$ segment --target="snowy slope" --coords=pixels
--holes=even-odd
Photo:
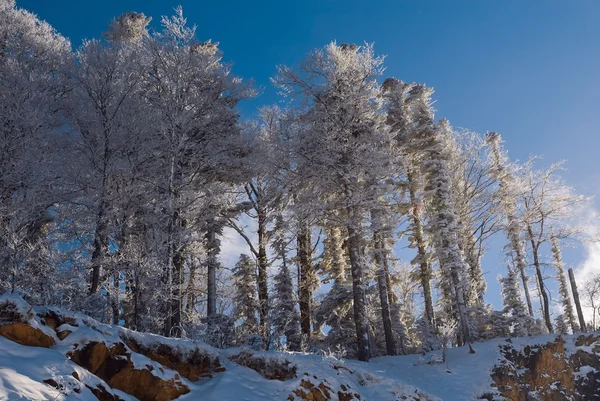
[[[92,342],[101,342],[110,346],[133,338],[139,348],[165,345],[183,360],[191,353],[198,352],[220,362],[225,368],[213,369],[210,374],[193,382],[183,377],[176,371],[129,348],[132,364],[142,369],[148,369],[165,380],[176,380],[189,388],[190,392],[179,397],[180,400],[227,401],[266,401],[301,400],[300,394],[320,385],[332,394],[331,399],[337,399],[338,390],[349,396],[360,394],[360,398],[347,398],[373,401],[430,400],[460,401],[477,399],[484,393],[497,393],[492,384],[491,371],[503,358],[499,351],[501,345],[506,345],[508,340],[500,339],[474,344],[475,353],[470,355],[468,347],[448,349],[446,363],[427,363],[439,360],[439,354],[380,357],[367,362],[336,359],[332,357],[309,354],[252,351],[251,357],[269,361],[265,366],[275,366],[277,361],[290,361],[289,366],[296,367],[296,376],[285,380],[269,380],[255,371],[230,360],[244,350],[237,348],[218,350],[198,342],[166,338],[154,335],[137,333],[121,328],[102,324],[84,315],[53,309],[73,324],[64,323],[53,330],[46,326],[42,316],[48,308],[33,308],[17,299],[11,299],[29,325],[42,329],[56,339],[56,344],[48,348],[21,345],[0,336],[0,400],[97,400],[87,386],[104,388],[126,401],[137,399],[118,390],[110,389],[106,383],[69,359],[69,350],[79,349]],[[555,336],[510,339],[510,343],[517,351],[528,345],[545,344],[555,340]],[[568,353],[574,351],[575,336],[567,336],[565,344]],[[61,340],[55,335],[67,329],[69,334]],[[584,371],[576,374],[585,374],[589,367],[583,366]]]
[[[226,371],[206,380],[188,384],[192,391],[178,399],[183,400],[204,400],[208,401],[239,400],[253,400],[276,401],[285,400],[308,374],[317,382],[326,379],[334,389],[343,384],[359,391],[364,400],[400,400],[402,395],[413,394],[420,390],[431,395],[431,400],[467,400],[490,390],[490,370],[498,359],[497,346],[500,341],[491,341],[476,345],[477,353],[471,356],[465,348],[449,349],[447,365],[421,363],[421,357],[415,355],[377,358],[368,363],[353,361],[342,361],[315,355],[263,353],[275,357],[285,357],[298,366],[298,377],[287,381],[267,380],[254,370],[240,366],[223,358]],[[85,386],[80,393],[76,393],[77,381],[72,378],[72,371],[80,376],[91,375],[84,369],[66,359],[60,350],[22,346],[0,336],[0,400],[97,400]],[[63,386],[63,392],[59,391],[42,381],[50,378]],[[119,392],[123,399],[134,399]],[[232,355],[237,350],[227,350]]]

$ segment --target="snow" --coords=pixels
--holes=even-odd
[[[327,384],[335,390],[342,384],[351,389],[355,389],[367,400],[401,400],[403,395],[423,392],[430,395],[430,400],[463,401],[490,390],[490,370],[498,359],[498,345],[501,339],[476,345],[477,354],[468,354],[468,348],[448,349],[448,364],[418,364],[419,355],[374,358],[371,362],[347,361],[310,354],[265,352],[259,354],[279,359],[285,358],[298,366],[297,378],[285,381],[267,380],[251,369],[237,365],[226,358],[225,354],[232,354],[239,350],[226,350],[221,360],[227,370],[214,375],[212,379],[192,383],[185,381],[192,392],[182,396],[180,400],[197,400],[200,394],[203,401],[239,400],[280,401],[297,389],[302,379],[309,379],[315,383],[327,379]],[[61,345],[50,349],[22,346],[0,337],[0,400],[95,400],[90,391],[84,387],[79,394],[71,389],[78,384],[73,381],[72,373],[76,372],[85,383],[102,381],[65,358]],[[42,381],[49,378],[66,385],[62,393]],[[143,356],[134,354],[133,360],[136,365],[156,364]],[[181,345],[182,340],[168,340]],[[130,401],[135,398],[122,396]]]
[[[15,343],[0,336],[0,401],[26,400],[30,401],[39,400],[54,400],[58,401],[69,400],[98,401],[92,392],[73,377],[73,372],[76,372],[80,379],[90,385],[101,383],[106,389],[110,388],[104,382],[69,360],[59,350],[24,346]],[[51,379],[61,386],[61,392],[43,381]],[[134,401],[134,398],[118,392],[119,396],[127,401]]]
[[[493,340],[474,344],[475,354],[470,354],[468,347],[447,348],[445,363],[439,360],[439,353],[434,352],[424,355],[391,356],[374,358],[369,362],[337,359],[329,355],[266,351],[248,351],[272,361],[288,360],[297,367],[297,377],[289,380],[268,380],[252,369],[238,365],[227,358],[240,352],[243,348],[219,350],[194,341],[166,338],[102,324],[86,316],[58,309],[32,308],[21,300],[10,298],[32,325],[50,330],[38,316],[51,311],[69,319],[69,323],[63,323],[58,331],[67,330],[73,332],[50,349],[22,346],[0,336],[0,400],[97,400],[82,383],[93,386],[100,384],[109,389],[103,381],[72,362],[66,356],[68,352],[91,341],[100,341],[108,345],[132,338],[139,346],[151,348],[164,343],[182,356],[198,349],[220,360],[227,371],[212,374],[213,378],[194,382],[181,379],[192,391],[178,399],[190,401],[200,399],[204,401],[243,400],[279,401],[285,399],[301,386],[303,379],[317,386],[323,382],[335,393],[341,389],[359,393],[363,400],[380,401],[395,401],[402,400],[457,401],[472,400],[485,393],[496,393],[490,376],[492,368],[501,362],[500,345],[510,344],[516,349],[555,341],[555,335]],[[176,372],[166,368],[142,355],[132,352],[131,359],[136,367],[153,366],[152,372],[166,380],[175,378]],[[583,349],[592,352],[593,346],[574,346],[577,336],[564,336],[567,355]],[[578,377],[587,375],[593,368],[584,365],[577,373]],[[51,378],[60,388],[55,388],[43,381]],[[115,390],[124,399],[130,401],[136,399]],[[79,381],[74,378],[73,371],[79,377]],[[4,296],[0,302],[8,300]]]

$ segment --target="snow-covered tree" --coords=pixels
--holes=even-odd
[[[563,309],[562,319],[570,326],[573,333],[579,331],[579,327],[577,323],[570,294],[566,276],[562,259],[562,256],[557,237],[551,233],[551,240],[553,260],[553,264],[555,268],[559,285],[559,293]]]
[[[274,278],[274,296],[270,321],[273,328],[276,339],[278,339],[282,336],[286,336],[286,348],[293,351],[300,350],[301,338],[298,312],[296,309],[297,302],[294,291],[291,275],[289,269],[288,262],[284,260],[281,265],[279,273]]]
[[[57,128],[61,123],[58,105],[65,92],[64,77],[64,67],[70,60],[70,43],[48,24],[27,11],[16,8],[13,1],[3,1],[0,6],[0,266],[0,291],[21,292],[37,302],[50,302],[56,279],[55,262],[52,247],[48,242],[51,231],[55,230],[57,222],[52,215],[52,210],[59,198],[55,189],[57,175],[55,167],[60,164],[60,157],[64,155],[55,148],[61,134]]]
[[[490,173],[496,178],[499,184],[499,202],[503,210],[505,221],[505,230],[509,241],[509,245],[513,255],[516,267],[520,274],[526,301],[528,311],[530,316],[534,316],[528,284],[526,256],[524,245],[521,236],[521,226],[516,214],[515,206],[518,193],[513,173],[509,170],[509,163],[506,156],[501,147],[501,136],[493,131],[487,134],[487,142],[491,147],[494,160],[494,164]]]
[[[324,252],[322,261],[320,265],[324,277],[323,282],[332,286],[315,310],[314,315],[315,325],[318,330],[325,326],[331,327],[322,342],[323,347],[330,350],[341,349],[350,357],[356,356],[358,350],[355,335],[356,330],[352,315],[352,301],[353,303],[351,277],[346,250],[344,244],[346,238],[342,229],[330,223],[326,223],[325,227],[326,237],[324,241]]]
[[[179,335],[181,322],[182,292],[181,279],[186,268],[187,253],[195,239],[195,222],[203,219],[204,201],[208,200],[201,189],[213,183],[231,179],[231,165],[241,154],[236,112],[234,108],[238,101],[253,92],[237,78],[231,76],[228,66],[221,62],[221,53],[213,42],[198,43],[195,37],[195,28],[188,25],[181,8],[177,8],[175,16],[162,18],[163,30],[142,41],[146,61],[144,71],[144,95],[149,107],[148,112],[157,118],[152,128],[155,133],[156,155],[151,176],[159,201],[164,237],[163,256],[165,269],[163,274],[164,292],[168,293],[164,308],[165,320],[165,335]]]
[[[367,264],[364,255],[366,214],[374,203],[372,182],[379,183],[390,173],[391,165],[390,155],[391,138],[384,124],[384,115],[379,112],[382,98],[376,79],[382,72],[383,58],[374,56],[372,45],[361,46],[331,43],[322,50],[314,51],[300,67],[298,72],[286,67],[280,68],[275,83],[287,94],[299,96],[309,107],[302,119],[307,127],[299,138],[295,150],[299,174],[310,181],[310,190],[314,201],[309,204],[318,207],[331,219],[335,219],[347,232],[347,243],[353,283],[353,306],[359,359],[368,360],[371,355],[369,332],[366,313],[366,285],[364,276]],[[319,194],[318,200],[313,194]]]
[[[507,268],[508,272],[506,277],[499,278],[502,289],[502,295],[504,308],[503,311],[508,318],[507,322],[510,328],[512,335],[519,337],[530,335],[533,324],[531,316],[527,314],[522,299],[519,287],[516,269],[507,264]]]
[[[453,134],[447,121],[443,120],[435,125],[431,101],[432,89],[421,85],[406,84],[401,81],[391,78],[385,81],[383,86],[388,98],[388,122],[400,146],[404,146],[408,154],[422,154],[421,170],[425,181],[425,195],[428,199],[427,208],[428,220],[427,229],[432,238],[436,256],[440,265],[442,285],[446,286],[447,293],[452,295],[452,305],[447,306],[456,314],[463,342],[471,342],[470,324],[467,311],[466,296],[468,292],[467,267],[460,245],[459,236],[459,225],[452,193],[451,173],[449,163],[450,156],[448,138]]]
[[[249,256],[242,254],[237,262],[233,271],[233,277],[235,281],[235,285],[234,306],[232,316],[235,320],[239,322],[239,327],[237,328],[238,338],[243,339],[250,335],[257,334],[259,329],[258,320],[259,304],[257,296],[256,283],[256,264]]]

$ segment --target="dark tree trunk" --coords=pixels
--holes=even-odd
[[[185,258],[181,249],[175,249],[173,257],[173,279],[171,291],[170,309],[171,325],[169,336],[174,337],[181,337],[182,331],[182,327],[181,325],[182,321],[181,317],[182,313],[182,290],[181,292],[182,275],[184,267]]]
[[[98,291],[99,287],[101,268],[102,261],[106,253],[105,235],[107,227],[105,220],[105,212],[106,206],[104,200],[102,198],[96,219],[94,235],[94,244],[91,259],[92,272],[91,274],[89,292],[90,295],[94,294]]]
[[[362,361],[368,361],[372,356],[367,315],[366,310],[366,297],[365,284],[363,275],[365,266],[361,244],[362,238],[359,230],[358,230],[350,224],[347,226],[348,240],[348,248],[351,267],[353,290],[353,305],[354,317],[358,347],[358,359]],[[358,219],[354,209],[350,207],[348,210],[348,217],[350,222],[354,223]]]
[[[416,186],[417,186],[415,174],[410,168],[407,175],[408,181],[411,206],[411,214],[413,225],[413,235],[417,250],[417,257],[415,261],[419,266],[420,277],[425,307],[425,315],[431,325],[434,325],[434,314],[431,285],[432,274],[425,242],[423,224],[421,218],[422,213],[417,196]]]
[[[587,332],[586,325],[580,302],[578,291],[574,275],[572,268],[568,268],[568,273],[572,289],[573,296],[580,324],[581,332]]]
[[[120,308],[119,294],[120,280],[120,272],[114,268],[113,275],[113,286],[114,292],[111,300],[112,316],[112,324],[117,325],[121,319]]]
[[[549,301],[547,292],[544,284],[543,277],[539,260],[538,243],[537,245],[534,239],[534,234],[531,226],[527,224],[527,230],[531,246],[532,247],[533,263],[536,270],[536,274],[543,305],[543,314],[545,323],[549,333],[553,333],[553,328],[549,311]]]
[[[386,238],[382,229],[382,220],[380,215],[380,211],[372,211],[372,218],[375,225],[374,236],[375,259],[377,266],[377,278],[382,317],[387,355],[396,355],[396,346],[392,326],[390,310],[390,303],[387,279],[388,279],[388,257],[385,242]]]
[[[266,213],[263,209],[259,208],[258,213],[258,283],[257,281],[259,303],[260,305],[259,313],[261,330],[261,334],[266,344],[266,340],[268,340],[268,291],[267,272],[268,264],[266,247],[267,249],[267,229],[266,224],[267,218]]]
[[[532,303],[529,290],[528,283],[528,278],[526,275],[525,269],[521,267],[518,266],[525,296],[529,315],[533,317],[534,315]]]
[[[205,236],[207,247],[207,313],[208,321],[211,322],[211,318],[216,315],[216,273],[218,266],[218,261],[219,247],[217,242],[215,226],[216,223],[213,219],[209,224],[208,230]]]
[[[312,298],[313,276],[314,274],[312,262],[312,241],[310,228],[302,223],[297,238],[297,255],[299,276],[298,281],[298,291],[301,331],[306,337],[310,337],[311,333]]]

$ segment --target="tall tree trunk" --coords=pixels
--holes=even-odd
[[[205,236],[207,249],[207,314],[209,325],[212,319],[216,314],[216,273],[218,266],[218,260],[219,248],[218,241],[216,237],[216,223],[213,218],[208,224],[208,229]]]
[[[107,226],[105,219],[105,212],[106,206],[104,196],[102,195],[98,212],[96,217],[96,221],[94,233],[94,244],[91,259],[92,272],[90,280],[89,295],[95,294],[98,291],[99,287],[101,268],[102,262],[106,253],[106,248],[105,237]]]
[[[299,276],[298,277],[298,294],[300,314],[300,319],[301,331],[304,336],[310,337],[311,333],[312,303],[313,278],[314,274],[312,260],[312,241],[310,228],[304,222],[300,222],[300,226],[297,238],[297,255]]]
[[[171,291],[170,313],[171,319],[171,327],[169,336],[176,337],[181,337],[182,331],[182,317],[181,319],[182,311],[182,276],[184,268],[185,258],[183,250],[179,248],[174,250],[172,267],[173,265],[173,279]]]
[[[543,277],[539,260],[538,244],[536,244],[533,231],[531,225],[527,224],[527,231],[532,249],[533,263],[536,270],[537,279],[539,286],[540,294],[542,298],[543,306],[543,313],[545,324],[549,331],[549,333],[553,333],[553,328],[549,311],[549,301],[547,292],[544,285]]]
[[[552,235],[551,238],[552,251],[554,263],[553,263],[557,273],[557,277],[559,284],[559,293],[562,299],[564,313],[567,317],[573,333],[579,331],[579,327],[577,325],[569,291],[561,253],[558,241],[551,228]]]
[[[100,278],[101,264],[107,251],[108,243],[106,236],[107,223],[106,220],[106,210],[109,206],[106,201],[106,193],[108,181],[108,168],[110,152],[109,144],[110,130],[108,126],[108,122],[106,110],[102,108],[101,112],[104,144],[102,158],[102,176],[101,180],[100,203],[96,218],[96,222],[94,234],[94,248],[91,257],[92,272],[89,290],[90,295],[98,292]]]
[[[415,173],[412,168],[408,168],[407,176],[409,187],[409,193],[411,205],[411,216],[413,224],[413,235],[417,250],[417,256],[411,263],[418,263],[419,267],[419,272],[425,307],[425,315],[430,324],[434,325],[434,314],[431,285],[432,274],[424,236],[424,230],[422,220],[422,206],[417,196],[417,186]]]
[[[528,278],[525,271],[526,267],[525,256],[525,251],[520,236],[521,228],[518,220],[515,214],[515,195],[512,193],[515,185],[513,176],[507,169],[507,163],[504,159],[500,147],[500,135],[494,132],[490,132],[487,136],[487,141],[492,147],[492,152],[495,162],[495,168],[492,172],[498,180],[502,197],[501,201],[507,220],[507,225],[506,229],[508,238],[513,251],[515,264],[519,270],[528,309],[529,315],[533,317],[534,313],[528,286]]]
[[[585,320],[582,310],[580,301],[577,287],[574,275],[572,268],[568,268],[568,273],[572,289],[573,296],[580,324],[581,332],[587,332]]]
[[[471,231],[472,225],[468,223],[464,229],[463,227],[465,246],[465,262],[467,263],[470,282],[469,290],[469,294],[467,294],[467,301],[470,306],[483,306],[485,303],[484,298],[484,294],[487,287],[481,266],[481,262],[477,247],[476,241]]]
[[[368,361],[372,356],[366,307],[366,295],[364,277],[363,278],[365,266],[361,243],[362,241],[361,233],[359,229],[360,226],[359,217],[353,207],[349,207],[347,211],[350,224],[347,226],[348,240],[348,248],[351,267],[353,294],[353,305],[354,317],[358,346],[358,359],[362,361]]]
[[[260,307],[259,312],[261,333],[266,345],[268,338],[268,291],[267,272],[268,264],[266,247],[267,249],[267,229],[266,225],[267,217],[265,210],[259,207],[258,212],[258,279],[257,285],[258,289],[258,295]]]
[[[197,268],[196,264],[192,262],[188,267],[189,271],[189,274],[187,286],[185,293],[186,300],[185,307],[186,312],[188,316],[192,314],[195,310],[197,301],[196,278],[196,272]],[[210,318],[208,322],[210,325]]]
[[[380,210],[372,210],[372,219],[374,227],[374,247],[375,259],[377,266],[377,278],[382,319],[384,328],[384,334],[385,338],[387,355],[396,355],[396,347],[393,333],[390,310],[390,304],[387,279],[388,277],[388,254],[385,242],[385,231]]]

